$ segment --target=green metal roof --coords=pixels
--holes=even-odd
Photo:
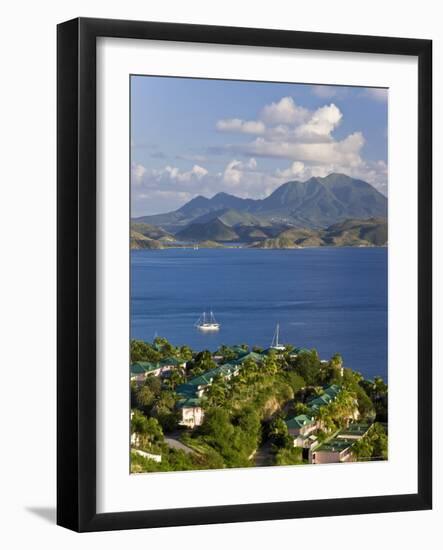
[[[341,391],[340,387],[336,385],[330,385],[324,389],[323,394],[309,401],[308,401],[307,405],[314,411],[318,410],[319,408],[328,404],[336,398]]]
[[[316,453],[320,451],[331,452],[341,452],[351,447],[355,441],[355,440],[338,439],[334,438],[322,444],[314,450]]]
[[[286,421],[286,426],[287,424],[288,429],[299,429],[303,427],[308,425],[312,425],[315,421],[312,417],[302,414]]]
[[[340,431],[337,437],[343,438],[350,437],[362,436],[368,431],[372,424],[368,423],[352,423],[346,428]]]
[[[131,364],[131,374],[142,374],[148,372],[150,372],[156,370],[160,367],[159,363],[152,363],[144,361],[140,361]]]

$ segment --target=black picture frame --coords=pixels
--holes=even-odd
[[[58,236],[57,343],[57,422],[57,524],[79,532],[296,518],[431,509],[432,503],[432,231],[432,44],[430,40],[334,34],[151,22],[80,18],[58,24],[57,35],[58,60],[57,125]],[[113,513],[96,513],[96,252],[96,41],[97,37],[106,37],[319,50],[416,56],[418,60],[418,331],[418,490],[416,494],[236,505]]]

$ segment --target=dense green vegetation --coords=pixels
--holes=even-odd
[[[388,439],[385,427],[376,421],[370,428],[366,436],[355,443],[352,448],[353,453],[357,460],[361,461],[376,460],[386,460],[388,455]]]
[[[158,463],[133,453],[131,463],[133,472],[244,467],[254,466],[260,463],[282,465],[303,463],[302,450],[294,447],[285,420],[288,416],[308,413],[312,400],[323,395],[324,387],[334,383],[342,389],[334,400],[316,410],[316,417],[322,424],[317,436],[322,442],[347,425],[358,409],[359,421],[387,422],[388,389],[382,379],[366,380],[358,373],[343,367],[342,358],[337,353],[328,361],[321,361],[316,350],[296,350],[288,345],[283,353],[270,350],[265,354],[246,356],[237,375],[227,378],[217,375],[206,388],[200,402],[204,412],[204,423],[191,430],[179,425],[181,412],[177,405],[182,397],[177,392],[177,386],[215,368],[217,364],[235,361],[249,350],[247,346],[232,348],[223,345],[214,354],[206,350],[194,352],[187,346],[176,348],[163,338],[156,338],[152,344],[135,340],[131,342],[131,358],[132,362],[145,361],[157,364],[172,357],[187,362],[186,370],[174,369],[164,378],[149,375],[142,384],[131,383],[132,431],[136,437],[135,446],[142,451],[161,453],[162,462]],[[387,457],[387,437],[380,423],[371,427],[371,432],[355,446],[355,456],[360,459]],[[166,436],[182,443],[189,449],[171,448],[165,440]]]

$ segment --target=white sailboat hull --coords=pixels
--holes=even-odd
[[[197,327],[199,330],[206,331],[218,331],[220,328],[220,324],[215,323],[213,324],[203,324],[197,325]]]
[[[204,312],[195,325],[199,330],[207,332],[212,331],[218,331],[220,328],[220,323],[217,322],[212,312],[208,315]]]

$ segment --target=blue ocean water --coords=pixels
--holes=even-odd
[[[358,371],[368,378],[379,375],[387,381],[387,248],[320,248],[287,250],[239,249],[199,249],[131,250],[131,337],[151,341],[156,334],[165,337],[175,345],[186,344],[197,350],[206,349],[215,350],[220,344],[246,344],[268,347],[271,343],[276,324],[280,323],[280,341],[301,347],[316,348],[323,359],[337,352],[342,355],[346,366]],[[198,331],[194,325],[201,313],[211,309],[221,324],[220,332],[207,334]]]

